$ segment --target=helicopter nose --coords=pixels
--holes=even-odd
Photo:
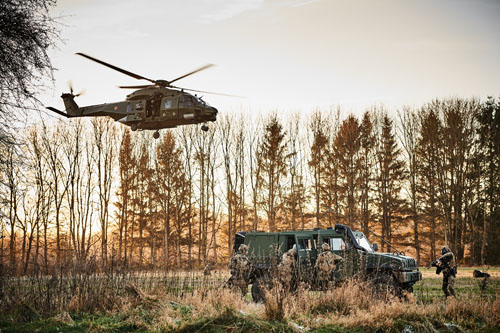
[[[210,107],[210,112],[212,113],[211,120],[214,121],[216,120],[216,117],[218,113],[218,110],[214,107]]]

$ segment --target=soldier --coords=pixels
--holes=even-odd
[[[242,291],[243,296],[247,294],[248,288],[248,282],[251,270],[251,264],[248,258],[247,254],[248,250],[248,246],[244,244],[241,244],[238,249],[237,253],[230,258],[229,267],[231,276],[228,282],[232,286],[238,287]]]
[[[295,279],[294,279],[296,272],[296,257],[297,253],[295,244],[292,248],[283,254],[281,263],[278,266],[278,270],[280,278],[284,285],[287,290],[290,290]]]
[[[328,243],[323,243],[322,248],[322,252],[318,256],[315,264],[315,268],[317,275],[318,282],[322,288],[328,287],[328,282],[332,279],[334,270],[336,269],[336,265],[344,259],[342,257],[330,251],[330,247]]]
[[[456,260],[454,255],[451,251],[449,247],[446,245],[441,248],[442,256],[437,259],[437,265],[441,270],[443,274],[443,280],[442,289],[446,297],[451,295],[455,298],[455,292],[454,287],[457,270]]]

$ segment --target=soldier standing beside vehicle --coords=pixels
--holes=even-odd
[[[248,282],[251,270],[251,264],[248,258],[248,246],[244,244],[241,244],[238,249],[237,253],[230,258],[229,267],[231,276],[228,282],[230,286],[233,286],[239,288],[244,296],[248,291]]]
[[[284,285],[285,289],[290,290],[295,279],[296,271],[296,257],[297,253],[295,245],[292,248],[283,254],[281,263],[278,266],[278,270],[280,278]]]
[[[454,255],[450,249],[446,244],[441,249],[442,256],[437,259],[437,265],[441,270],[443,274],[443,280],[442,289],[446,297],[451,296],[455,297],[455,292],[454,287],[457,270],[456,260]]]
[[[333,274],[336,268],[336,264],[343,260],[343,258],[330,251],[330,247],[328,243],[323,243],[322,248],[322,252],[318,256],[315,264],[315,268],[317,275],[317,279],[319,284],[322,289],[328,288],[328,283],[332,280]]]

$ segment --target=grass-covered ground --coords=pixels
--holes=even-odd
[[[494,332],[500,330],[500,267],[487,270],[492,276],[484,290],[480,289],[480,281],[472,277],[473,268],[460,268],[456,284],[457,299],[443,299],[441,288],[441,276],[435,275],[435,270],[422,269],[424,279],[414,286],[414,294],[404,299],[388,295],[374,294],[369,284],[352,281],[327,292],[310,291],[303,287],[290,295],[278,286],[267,293],[267,302],[263,304],[252,303],[250,293],[244,297],[224,287],[223,283],[227,277],[227,272],[223,271],[204,278],[199,272],[111,275],[16,279],[4,281],[3,289],[5,294],[0,305],[0,332],[103,332],[157,331],[162,332],[342,332],[390,331],[399,332],[474,331]]]
[[[483,268],[480,268],[481,271],[487,271],[491,276],[484,290],[481,290],[482,279],[473,278],[473,270],[479,268],[459,268],[456,281],[455,288],[458,298],[466,298],[474,295],[492,299],[500,295],[500,268],[495,267],[487,269]],[[436,269],[429,269],[423,268],[421,270],[423,274],[423,280],[417,283],[414,288],[414,296],[419,300],[423,302],[433,300],[442,297],[443,293],[441,289],[442,285],[442,275],[435,275]]]

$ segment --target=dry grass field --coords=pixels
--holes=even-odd
[[[384,331],[407,332],[466,331],[497,331],[500,326],[500,268],[492,268],[488,270],[492,277],[483,291],[480,287],[480,281],[472,278],[473,268],[460,268],[456,284],[457,298],[443,299],[441,288],[441,276],[435,275],[434,270],[423,270],[424,279],[416,285],[414,293],[403,299],[387,294],[375,293],[368,283],[355,281],[349,281],[339,287],[326,292],[312,291],[302,287],[290,294],[278,285],[267,292],[265,305],[252,302],[250,293],[243,296],[225,287],[228,273],[225,269],[204,277],[200,272],[147,272],[122,274],[80,275],[75,276],[4,279],[0,319],[0,332],[33,331],[46,332],[125,331],[194,332],[318,332]]]

